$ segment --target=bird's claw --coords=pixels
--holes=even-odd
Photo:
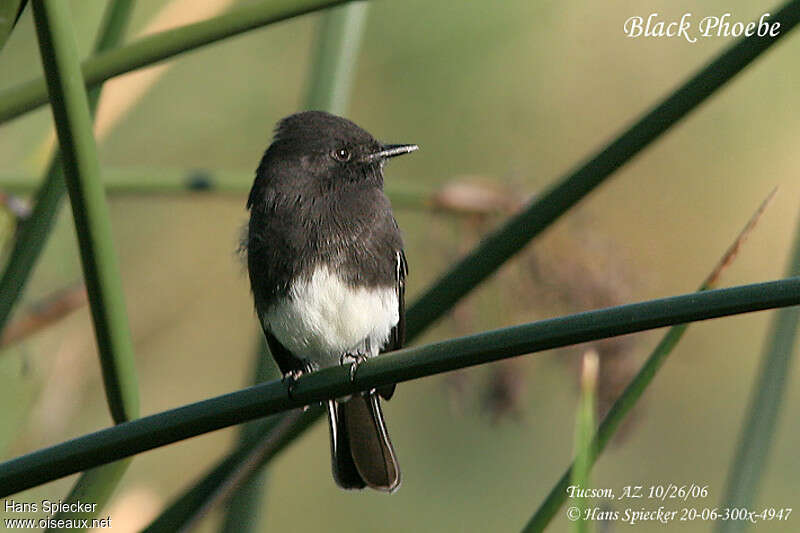
[[[343,365],[350,361],[350,382],[354,384],[357,369],[359,365],[367,360],[367,357],[361,354],[352,354],[348,353],[343,355],[340,360],[340,363]]]
[[[314,369],[310,367],[307,367],[303,369],[295,369],[283,374],[281,381],[287,385],[287,392],[289,397],[292,398],[292,392],[296,381],[301,377],[307,373],[310,373]]]

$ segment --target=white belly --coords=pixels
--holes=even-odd
[[[348,287],[337,274],[326,267],[320,267],[313,274],[310,281],[296,281],[290,288],[288,297],[284,301],[269,308],[261,318],[264,323],[281,344],[295,355],[323,367],[338,364],[342,355],[357,352],[367,356],[374,356],[387,341],[392,328],[399,322],[399,311],[396,291],[390,287],[369,289]],[[364,345],[368,339],[369,353],[364,353]]]

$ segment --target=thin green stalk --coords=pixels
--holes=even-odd
[[[575,467],[572,472],[571,485],[583,489],[589,489],[589,476],[596,451],[592,448],[595,423],[596,394],[599,360],[597,352],[592,350],[586,353],[583,358],[581,382],[581,394],[577,412],[575,432]],[[572,500],[574,504],[573,508],[577,510],[576,514],[578,518],[571,517],[574,533],[587,533],[593,530],[591,521],[584,519],[586,509],[590,506],[587,498],[580,496]]]
[[[306,109],[317,110],[324,110],[341,116],[347,109],[355,72],[357,55],[359,51],[367,16],[368,2],[360,1],[326,10],[321,19],[317,37],[306,104]]]
[[[263,494],[266,487],[267,473],[266,469],[259,468],[250,479],[243,482],[234,492],[228,503],[227,508],[221,529],[222,533],[248,533],[256,530],[262,508]],[[254,353],[255,364],[254,375],[254,384],[260,383],[280,377],[277,367],[272,361],[263,333],[258,331],[258,346]],[[262,419],[243,425],[240,432],[239,446],[244,446],[251,440],[255,440],[265,429],[266,422],[273,419]],[[274,427],[274,423],[269,423],[270,428]]]
[[[187,531],[193,524],[195,519],[218,500],[222,498],[230,485],[235,484],[240,476],[244,482],[258,471],[250,466],[254,463],[263,464],[268,462],[285,448],[300,434],[313,424],[324,412],[321,406],[314,406],[305,411],[296,410],[281,416],[275,416],[268,419],[268,424],[259,425],[257,432],[222,461],[197,483],[169,506],[163,513],[142,531],[149,533]]]
[[[274,457],[289,445],[293,440],[325,415],[325,410],[318,404],[303,412],[293,411],[274,415],[265,419],[262,424],[257,421],[258,427],[227,456],[219,462],[167,507],[144,531],[149,532],[168,532],[188,529],[207,510],[211,509],[216,502],[223,499],[227,489],[236,490],[258,477],[260,473]],[[231,531],[237,531],[231,527],[237,521],[226,518],[225,525]],[[235,512],[234,508],[237,504],[231,503],[228,513],[229,516]]]
[[[84,520],[90,520],[100,513],[105,506],[124,475],[132,459],[129,458],[103,465],[83,472],[67,496],[61,500],[68,505],[79,502],[90,502],[95,505],[92,511],[59,512],[51,518],[57,522],[70,520],[74,523]],[[45,531],[60,530],[57,528],[49,528]]]
[[[407,327],[408,334],[413,336],[442,316],[461,298],[495,271],[555,220],[598,186],[608,177],[703,102],[707,98],[777,41],[789,33],[800,21],[800,0],[788,1],[776,14],[775,20],[780,22],[780,36],[773,38],[750,37],[739,41],[690,79],[582,166],[536,197],[529,207],[483,240],[481,244],[452,268],[415,302],[409,309]]]
[[[0,332],[13,304],[18,298],[41,250],[57,213],[64,190],[64,176],[61,158],[58,152],[50,162],[45,183],[38,195],[32,218],[23,226],[0,284],[0,294],[7,295],[2,288],[5,281],[17,282],[9,292],[7,308],[0,310]],[[113,334],[119,343],[127,344],[128,353],[118,353],[115,361],[101,351],[101,365],[104,369],[104,377],[110,375],[115,383],[120,383],[124,390],[109,391],[107,377],[106,389],[110,410],[117,423],[138,415],[138,396],[127,322],[122,308],[123,331]],[[104,507],[128,467],[130,460],[122,460],[84,472],[65,499],[68,504],[83,500],[97,504],[92,512],[61,512],[56,515],[55,520],[75,520],[92,518]],[[63,28],[41,27],[54,17],[64,17],[69,13],[54,11],[42,4],[34,8],[43,54],[50,57],[44,61],[50,75],[72,76],[77,69],[77,53],[66,48],[58,49],[65,56],[58,58],[52,55],[56,50],[45,51],[45,47],[59,46],[58,42],[68,41],[66,46],[74,45],[74,37],[70,35],[69,18],[59,21]],[[62,120],[67,120],[79,128],[86,128],[99,100],[101,87],[95,87],[90,92],[87,103],[82,84],[75,88],[54,79],[50,90],[66,99],[54,108],[58,128],[58,113],[63,114]],[[122,39],[132,8],[131,0],[117,0],[107,7],[95,44],[95,50],[101,51],[116,46]],[[89,125],[88,134],[78,132],[74,141],[83,144],[76,149],[84,151],[66,155],[64,163],[73,165],[72,172],[90,171],[98,165],[93,145],[94,141]],[[101,296],[92,301],[93,315],[121,312],[105,306],[109,304],[114,305],[114,299],[106,299]],[[100,268],[108,272],[109,263],[101,260]],[[94,313],[99,304],[105,310]],[[62,104],[64,109],[55,111]],[[85,175],[76,179],[88,179]],[[113,260],[109,268],[114,269]],[[61,126],[70,125],[62,122]]]
[[[5,303],[0,309],[0,332],[3,327],[12,307],[19,297],[28,279],[31,270],[43,247],[56,216],[64,193],[64,176],[60,153],[55,154],[49,164],[44,184],[37,195],[35,207],[31,218],[26,221],[18,235],[10,258],[0,282],[0,293]],[[76,520],[93,518],[105,505],[128,467],[130,459],[101,466],[83,473],[65,499],[66,503],[73,503],[80,500],[97,504],[93,512],[61,512],[56,515],[55,520]],[[130,0],[116,0],[107,7],[95,44],[95,50],[100,51],[116,46],[123,38],[133,5]],[[108,394],[109,406],[113,414],[115,410],[114,402],[126,402],[119,411],[128,411],[114,421],[119,422],[138,414],[138,397],[134,374],[122,378],[133,387],[133,398],[125,397],[118,398]],[[89,112],[93,114],[100,98],[101,87],[97,86],[90,91],[88,100]],[[115,360],[105,364],[101,352],[101,366],[110,367],[110,372],[117,372]],[[128,360],[129,372],[133,372],[133,361]]]
[[[600,425],[592,441],[592,448],[594,452],[587,466],[591,467],[596,459],[603,451],[625,417],[636,404],[669,354],[677,344],[688,326],[683,324],[670,328],[651,354],[644,365],[614,404]],[[563,504],[567,496],[567,491],[574,467],[574,462],[564,473],[522,531],[526,533],[542,533]]]
[[[65,189],[61,157],[57,155],[49,162],[44,181],[38,190],[33,201],[34,205],[30,217],[20,222],[12,248],[0,278],[0,334],[7,324],[14,306],[23,292],[37,259],[40,255],[59,210]]]
[[[680,324],[669,329],[650,355],[640,370],[613,405],[595,433],[591,447],[592,453],[574,462],[561,477],[525,527],[524,532],[541,532],[547,527],[567,497],[567,488],[574,471],[578,469],[589,471],[626,416],[635,405],[686,331],[688,324]],[[774,188],[748,221],[737,237],[723,255],[707,278],[701,283],[697,294],[709,291],[718,285],[722,272],[732,263],[743,244],[752,232],[775,194]]]
[[[56,0],[34,0],[32,4],[42,59],[53,104],[53,112],[64,164],[65,178],[71,202],[81,252],[81,256],[101,360],[108,402],[113,418],[117,423],[135,418],[138,413],[138,397],[131,339],[113,243],[108,211],[102,186],[87,97],[80,71],[77,48],[72,28],[68,4]]]
[[[208,193],[238,195],[246,195],[252,185],[253,176],[249,174],[216,170],[183,170],[167,168],[103,168],[104,185],[108,195],[181,195],[189,193]],[[385,185],[386,192],[392,202],[393,207],[402,209],[443,210],[434,205],[433,198],[435,190],[429,185],[393,179]],[[29,193],[38,185],[28,177],[19,172],[0,172],[0,188],[8,193],[19,194]]]
[[[28,0],[6,0],[0,4],[0,51],[2,50],[17,22],[19,17]]]
[[[160,61],[243,32],[343,3],[348,0],[264,0],[257,3],[238,7],[225,14],[200,22],[169,30],[139,39],[123,47],[97,54],[83,62],[82,69],[83,77],[87,86],[91,87],[113,77]],[[0,124],[47,103],[47,93],[44,79],[40,78],[0,91]]]
[[[758,378],[754,384],[749,407],[738,444],[737,451],[731,466],[727,488],[721,506],[732,508],[752,508],[758,491],[777,426],[781,403],[785,395],[787,378],[790,374],[791,359],[795,350],[800,322],[800,306],[777,311],[772,321]],[[787,268],[788,275],[800,276],[800,225],[795,236],[794,249]],[[725,533],[745,531],[746,521],[718,522],[716,530]]]
[[[800,276],[781,280],[683,295],[576,314],[396,351],[362,363],[353,377],[348,366],[336,366],[305,375],[294,382],[289,393],[287,382],[274,381],[107,428],[0,464],[0,497],[80,471],[184,439],[261,417],[369,389],[516,356],[595,340],[678,324],[773,308],[800,305]],[[656,367],[647,366],[654,373]]]
[[[30,217],[20,224],[9,258],[0,277],[0,334],[4,330],[14,306],[23,292],[35,264],[43,249],[53,224],[58,214],[65,189],[62,161],[58,152],[50,160],[44,178],[35,195],[33,203],[34,207]],[[98,52],[117,46],[123,38],[132,7],[132,0],[119,0],[110,3],[106,11],[93,48]],[[89,107],[93,116],[100,97],[102,86],[96,86],[89,93]],[[26,179],[26,185],[18,192],[30,192],[32,185]]]

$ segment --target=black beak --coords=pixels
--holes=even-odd
[[[392,144],[390,145],[381,145],[380,151],[369,154],[362,160],[365,162],[371,162],[380,159],[386,159],[409,153],[419,149],[418,145],[412,144]]]

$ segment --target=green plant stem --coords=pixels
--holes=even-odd
[[[79,502],[90,502],[96,505],[92,511],[72,511],[60,512],[53,516],[53,520],[68,520],[79,521],[83,519],[89,520],[97,516],[105,506],[124,475],[132,459],[128,458],[100,466],[83,472],[63,502],[69,504]],[[48,528],[47,531],[58,530],[57,528]]]
[[[108,212],[102,187],[87,97],[80,71],[78,55],[67,4],[58,0],[33,0],[32,4],[41,53],[51,99],[56,128],[61,148],[67,187],[70,197],[81,253],[81,257],[100,355],[107,397],[113,420],[118,423],[135,418],[138,413],[138,396],[131,338],[126,315],[123,294],[113,244]]]
[[[57,214],[64,191],[64,176],[61,158],[58,151],[50,161],[44,183],[36,197],[35,207],[31,218],[25,221],[15,241],[11,256],[0,281],[0,293],[5,303],[0,309],[0,331],[2,331],[11,309],[20,296],[32,268],[42,249]],[[60,512],[55,516],[55,520],[75,520],[92,518],[105,505],[127,469],[131,460],[123,460],[96,468],[83,473],[65,499],[68,504],[80,500],[96,503],[94,512]],[[95,44],[95,50],[100,51],[116,46],[122,39],[132,10],[132,0],[116,0],[107,7]],[[121,405],[122,416],[114,421],[119,422],[138,414],[138,394],[135,388],[135,373],[132,378],[127,376],[121,379],[133,386],[133,404]],[[100,96],[101,86],[92,88],[88,96],[89,113],[94,113]],[[108,394],[110,411],[116,411],[113,402],[131,402],[130,398]],[[101,365],[111,367],[110,372],[117,373],[116,360],[104,364],[101,353]],[[133,368],[133,362],[129,361],[129,368]]]
[[[536,533],[544,531],[565,501],[568,487],[576,469],[588,474],[597,458],[602,452],[626,416],[636,404],[670,354],[678,343],[687,329],[689,324],[679,324],[670,328],[648,357],[645,363],[614,403],[597,430],[589,447],[590,453],[578,458],[570,465],[523,529],[524,533]],[[700,286],[697,294],[706,293],[718,282],[720,272],[728,265],[745,239],[753,228],[766,205],[766,200],[748,223],[725,254],[713,272]]]
[[[267,419],[267,424],[259,425],[256,433],[222,461],[188,491],[175,501],[155,520],[142,531],[149,533],[171,532],[188,529],[204,510],[211,507],[216,500],[223,497],[228,485],[236,482],[234,478],[243,475],[245,481],[258,470],[250,467],[252,463],[264,464],[284,449],[299,435],[314,423],[324,412],[321,406],[314,406],[304,412],[297,410]]]
[[[496,270],[555,220],[598,186],[608,177],[695,108],[778,40],[788,34],[800,20],[800,0],[794,0],[785,4],[775,15],[775,20],[780,22],[780,34],[774,38],[751,37],[741,40],[704,68],[583,165],[537,196],[527,209],[512,218],[499,229],[485,238],[480,245],[453,267],[416,301],[408,310],[407,333],[413,335],[422,330],[452,308],[455,303]]]
[[[26,285],[36,261],[40,255],[58,213],[65,189],[61,157],[57,154],[50,162],[43,182],[36,194],[33,202],[34,206],[30,217],[20,222],[12,248],[0,279],[0,334],[8,323],[15,304],[19,299]]]
[[[356,63],[368,11],[368,1],[359,1],[326,10],[321,18],[316,43],[306,103],[306,109],[327,111],[341,116],[347,110]]]
[[[260,467],[250,478],[244,481],[234,491],[229,501],[221,529],[222,533],[247,533],[256,530],[262,508],[263,495],[266,485],[267,471]],[[257,347],[254,351],[254,384],[260,383],[280,377],[277,367],[271,360],[270,353],[263,334],[260,330],[257,334],[258,340]],[[270,417],[245,424],[241,428],[238,447],[246,446],[249,441],[254,440],[268,428],[264,426],[274,427],[275,417]]]
[[[777,426],[780,405],[785,395],[787,378],[790,374],[791,359],[795,350],[800,322],[800,307],[792,307],[777,311],[771,324],[758,378],[754,383],[746,419],[743,425],[736,453],[731,466],[727,488],[721,506],[732,508],[752,508],[764,470]],[[800,276],[800,226],[798,226],[795,237],[794,250],[790,258],[787,270],[789,276]],[[716,530],[725,533],[744,531],[747,523],[743,521],[718,522]]]
[[[264,0],[257,3],[238,7],[225,14],[200,22],[165,31],[139,39],[125,46],[98,54],[86,60],[82,66],[83,77],[87,86],[91,87],[115,76],[158,62],[176,55],[250,30],[346,2],[348,0]],[[39,78],[0,91],[0,123],[4,122],[47,103],[47,93],[44,79]]]
[[[35,263],[44,247],[53,224],[57,216],[65,190],[62,161],[57,151],[48,164],[44,179],[36,192],[33,202],[34,207],[30,217],[20,224],[9,258],[0,277],[0,334],[4,330],[14,306],[23,292]],[[132,0],[119,0],[109,4],[103,19],[94,47],[97,52],[117,46],[123,38],[132,7]],[[100,97],[102,86],[93,88],[89,93],[89,106],[93,115]],[[15,185],[12,177],[11,187],[21,186],[20,192],[29,192],[33,186],[29,180],[19,180]]]
[[[253,175],[236,172],[197,170],[183,170],[167,168],[103,168],[103,182],[108,195],[183,195],[187,193],[208,193],[237,195],[246,195],[252,185]],[[428,185],[393,179],[384,187],[395,208],[430,210],[443,208],[434,206],[433,197],[435,189]],[[0,172],[0,190],[15,194],[24,194],[29,193],[38,185],[28,177],[16,172]]]
[[[19,17],[28,0],[6,0],[0,4],[0,51],[2,50],[17,22]]]
[[[591,351],[583,355],[581,383],[581,395],[577,411],[575,433],[575,466],[572,471],[571,479],[572,485],[584,489],[589,489],[589,476],[596,452],[592,447],[595,422],[596,393],[599,357],[596,351]],[[578,520],[573,521],[573,532],[578,533],[586,533],[593,530],[591,521],[583,519],[584,514],[590,503],[586,497],[578,497],[573,500],[575,505],[579,509]]]
[[[593,438],[591,448],[594,452],[587,458],[586,468],[591,468],[595,460],[603,451],[625,417],[635,405],[650,383],[658,370],[663,364],[667,356],[679,341],[688,326],[684,324],[670,328],[653,351],[643,366],[613,405],[603,420]],[[536,533],[544,531],[566,499],[567,491],[575,464],[573,463],[564,473],[534,514],[523,530],[524,533]]]
[[[800,304],[800,277],[683,295],[576,314],[396,351],[361,363],[353,377],[348,366],[336,366],[305,375],[293,383],[290,395],[287,382],[274,381],[101,430],[0,464],[0,497],[67,475],[184,439],[250,420],[360,391],[534,352],[688,322]]]

